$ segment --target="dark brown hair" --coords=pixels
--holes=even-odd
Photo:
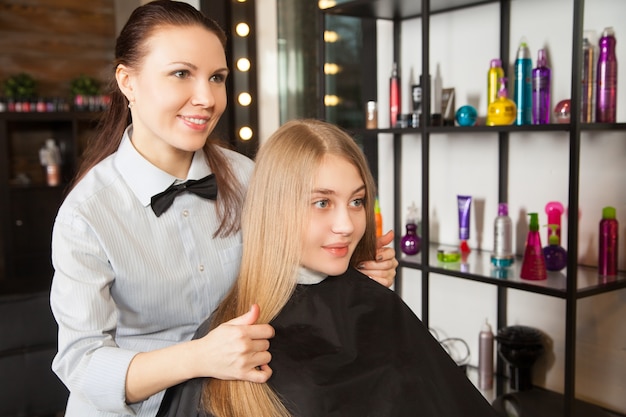
[[[118,149],[124,132],[131,120],[126,98],[119,89],[115,77],[115,71],[118,65],[122,64],[129,67],[139,68],[148,51],[147,46],[149,38],[162,27],[180,27],[199,26],[216,35],[225,49],[227,40],[226,34],[217,23],[187,3],[167,0],[156,0],[139,7],[134,10],[122,30],[116,41],[115,54],[109,87],[111,102],[109,107],[103,115],[96,134],[83,155],[83,160],[74,181],[74,185],[83,178],[89,170]],[[217,214],[220,219],[220,225],[214,235],[225,236],[239,231],[244,194],[241,184],[235,176],[227,158],[216,146],[224,146],[218,139],[208,138],[203,149],[208,163],[215,174],[219,190],[219,198],[216,205]]]

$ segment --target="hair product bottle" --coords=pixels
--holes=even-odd
[[[560,244],[560,240],[556,233],[559,228],[559,226],[555,224],[548,224],[548,226],[550,233],[548,241],[548,246],[543,247],[543,252],[547,271],[559,271],[566,267],[567,263],[567,252]]]
[[[376,232],[376,237],[378,237],[382,236],[383,232],[383,221],[379,203],[378,197],[376,197],[374,210],[375,214]]]
[[[479,334],[478,382],[478,388],[482,390],[487,390],[492,388],[493,384],[493,371],[494,349],[494,335],[491,327],[486,318]]]
[[[526,42],[522,41],[518,49],[514,67],[515,76],[514,89],[514,100],[517,110],[517,115],[515,121],[515,125],[528,125],[532,124],[532,84],[531,79],[532,65],[532,61],[529,49]]]
[[[376,129],[378,126],[378,116],[377,105],[376,101],[368,101],[366,105],[366,129]]]
[[[414,202],[408,209],[408,212],[406,226],[406,234],[401,239],[401,251],[407,255],[415,255],[419,253],[421,248],[421,239],[418,233],[418,217],[417,208]]]
[[[618,255],[618,222],[616,219],[616,211],[614,207],[608,206],[603,208],[602,214],[602,218],[599,225],[599,247],[598,270],[600,276],[613,276],[617,275]]]
[[[389,104],[390,116],[390,126],[391,128],[395,127],[397,122],[398,116],[401,112],[400,102],[401,98],[400,93],[400,79],[398,73],[397,63],[394,61],[392,72],[390,79],[390,91],[389,96],[390,100]]]
[[[546,52],[543,48],[538,51],[538,57],[536,66],[532,71],[532,120],[534,125],[545,124],[550,124],[550,119],[551,107],[550,103],[551,71],[547,64]]]
[[[522,279],[533,280],[543,280],[547,279],[547,273],[539,231],[538,213],[529,213],[530,219],[529,231],[527,238],[520,276]]]
[[[513,124],[516,119],[516,105],[513,101],[509,99],[506,86],[506,78],[502,78],[500,84],[500,90],[498,93],[498,99],[489,105],[487,117],[486,121],[486,125],[491,126],[509,125]]]
[[[551,201],[546,204],[545,208],[545,212],[547,215],[548,221],[548,225],[558,225],[555,234],[558,240],[557,242],[560,246],[561,240],[561,220],[564,209],[563,205],[557,201]],[[548,229],[546,239],[549,240],[551,235],[552,235],[552,231]]]
[[[615,50],[616,44],[616,40],[614,31],[612,27],[606,27],[603,32],[599,42],[599,54],[597,66],[596,113],[596,122],[601,123],[616,123],[617,79],[617,62]]]
[[[489,106],[495,101],[497,100],[500,89],[500,84],[504,76],[504,71],[502,67],[502,61],[499,59],[492,59],[490,63],[490,67],[488,71],[487,78],[487,110],[489,110]]]
[[[582,89],[581,94],[581,122],[586,123],[592,123],[594,120],[594,90],[595,79],[594,75],[595,71],[595,49],[587,37],[583,38],[583,58],[581,80],[581,85]]]
[[[508,215],[508,207],[507,203],[499,203],[498,208],[498,214],[494,222],[494,250],[491,256],[491,263],[498,268],[507,267],[513,264],[514,260],[514,256],[512,248],[512,234],[513,226],[511,218]]]

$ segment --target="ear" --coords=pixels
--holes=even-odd
[[[116,69],[115,75],[118,87],[128,100],[130,102],[134,102],[133,78],[132,74],[129,68],[122,64],[119,64]]]

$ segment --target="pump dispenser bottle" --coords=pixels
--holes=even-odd
[[[515,121],[515,125],[528,125],[532,124],[532,84],[531,80],[532,62],[530,51],[526,42],[522,41],[517,52],[517,57],[514,64],[515,76],[514,100],[517,110],[517,115]]]
[[[404,254],[409,255],[415,255],[419,253],[421,249],[421,238],[418,234],[418,219],[417,208],[414,202],[408,209],[408,212],[406,226],[406,234],[401,239],[401,249]]]
[[[545,260],[546,268],[549,271],[559,271],[566,267],[567,263],[567,252],[560,244],[560,240],[556,233],[559,227],[557,224],[549,224],[548,227],[550,231],[548,246],[543,247],[543,252]]]
[[[538,57],[536,67],[532,71],[532,120],[534,125],[546,124],[550,123],[551,106],[550,101],[551,75],[551,71],[547,64],[546,52],[543,48],[538,51]]]
[[[527,238],[520,276],[522,279],[533,280],[543,280],[547,279],[547,271],[540,238],[539,230],[538,213],[529,213],[530,219],[529,231]]]
[[[509,99],[506,86],[506,78],[502,78],[500,84],[500,90],[498,93],[498,97],[494,102],[489,105],[487,117],[486,121],[486,125],[491,126],[509,125],[513,124],[516,118],[516,105],[513,101]]]

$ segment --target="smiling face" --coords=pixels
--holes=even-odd
[[[364,200],[366,193],[364,182],[355,166],[343,158],[329,154],[325,156],[315,174],[308,215],[309,222],[304,231],[304,244],[301,265],[309,269],[333,276],[341,274],[347,270],[352,255],[366,228],[366,214]]]
[[[202,148],[226,107],[227,100],[225,83],[228,71],[224,49],[218,37],[210,31],[198,25],[188,26],[162,26],[157,28],[144,45],[146,52],[139,68],[130,68],[123,65],[118,66],[116,75],[120,88],[132,105],[131,111],[133,123],[132,142],[139,152],[154,164],[169,172],[176,169],[175,161],[184,158],[190,162],[192,152]]]

